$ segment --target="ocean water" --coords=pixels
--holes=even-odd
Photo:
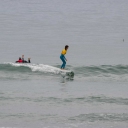
[[[20,1],[14,0],[1,0],[0,3],[0,128],[121,128],[128,128],[128,56],[128,14],[128,0],[71,0],[24,0]],[[62,62],[59,57],[61,52],[65,45],[70,45],[66,55],[67,61],[66,69],[74,72],[75,76],[71,79],[62,77],[61,73],[54,69],[61,67],[60,66]],[[16,64],[15,61],[24,54],[26,61],[30,56],[32,64]]]

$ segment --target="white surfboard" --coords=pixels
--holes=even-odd
[[[74,72],[70,70],[61,69],[56,67],[50,66],[50,68],[60,73],[63,77],[66,76],[72,78],[74,78]]]

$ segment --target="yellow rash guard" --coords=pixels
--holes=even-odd
[[[63,55],[65,55],[67,52],[67,50],[63,49],[61,53]]]

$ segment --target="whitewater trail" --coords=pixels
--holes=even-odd
[[[52,66],[41,64],[25,64],[27,63],[23,64],[15,63],[7,62],[9,63],[3,63],[5,64],[16,67],[24,67],[32,69],[30,70],[34,72],[37,71],[46,73],[50,72],[49,73],[59,74],[60,73],[60,69],[57,68]]]

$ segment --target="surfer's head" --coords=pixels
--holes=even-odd
[[[65,49],[66,51],[69,47],[67,44],[65,47]]]
[[[21,57],[19,57],[19,60],[21,60]]]

